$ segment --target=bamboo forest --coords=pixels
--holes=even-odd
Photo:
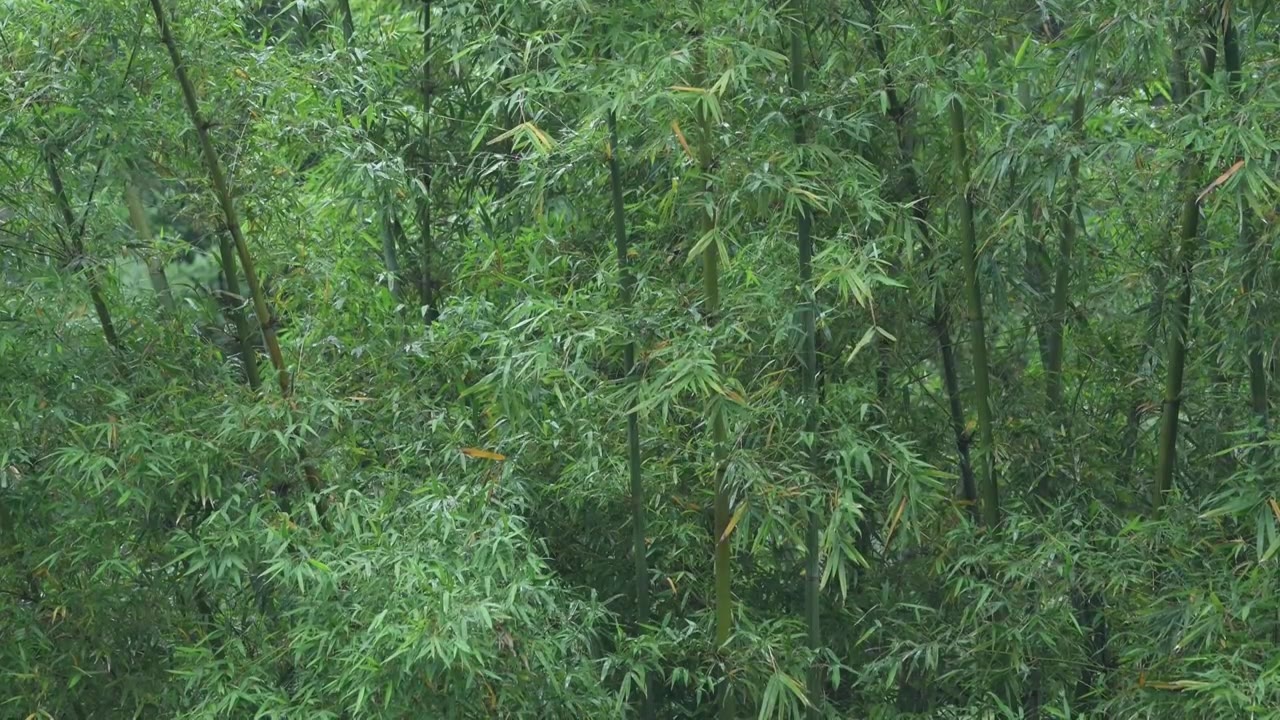
[[[0,0],[0,718],[16,720],[474,718],[1107,720],[1280,719],[1280,428],[1270,423],[1280,386],[1280,1],[1241,0]]]

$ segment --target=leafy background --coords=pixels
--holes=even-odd
[[[283,0],[0,1],[0,401],[0,715],[17,718],[242,717],[1280,718],[1277,454],[1268,412],[1274,391],[1278,13],[1269,0],[726,2]],[[194,123],[156,19],[166,18],[199,107]],[[200,142],[203,130],[230,185],[225,206]],[[233,225],[262,282],[254,294]]]

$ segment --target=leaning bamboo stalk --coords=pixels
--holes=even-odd
[[[201,116],[196,92],[187,74],[186,68],[159,0],[150,0],[162,38],[170,56],[184,99],[188,114],[196,130],[206,167],[247,282],[254,310],[260,325],[271,361],[276,370],[282,394],[288,397],[292,392],[291,379],[280,348],[274,321],[258,278],[253,259],[247,244],[224,172],[208,131],[210,123]]]
[[[55,201],[63,220],[72,256],[71,260],[73,267],[84,269],[87,288],[104,336],[110,346],[116,350],[120,350],[120,341],[115,329],[109,308],[106,304],[98,267],[89,261],[83,240],[84,224],[78,229],[66,190],[61,177],[52,147],[46,147],[44,152],[47,176],[55,197]]]
[[[188,76],[185,65],[160,0],[150,0],[162,40],[168,51],[181,90],[188,115],[196,130],[206,167],[245,276],[254,310],[258,320],[270,360],[276,372],[281,394],[286,399],[292,396],[293,386],[281,349],[273,318],[256,272],[254,262],[243,233],[234,202],[219,159],[209,134],[209,123],[202,118],[195,89]],[[318,509],[323,520],[325,503],[320,495],[321,485],[317,470],[307,461],[305,451],[299,450],[299,457],[309,489],[318,497]]]
[[[870,18],[873,47],[885,78],[884,84],[889,116],[893,121],[898,139],[902,177],[896,200],[910,207],[914,226],[921,233],[923,262],[931,268],[935,265],[929,262],[936,251],[930,223],[928,199],[922,194],[922,183],[914,161],[915,138],[909,115],[898,94],[889,65],[881,28],[881,10],[873,0],[861,0]],[[959,497],[977,512],[977,495],[970,454],[970,434],[966,427],[965,412],[960,388],[958,362],[952,337],[950,309],[941,293],[935,293],[929,324],[939,348],[944,391],[947,397],[950,421],[957,451],[960,482]],[[930,285],[936,281],[936,270],[930,269]]]
[[[136,177],[131,176],[126,179],[124,195],[130,221],[138,237],[140,245],[140,253],[147,269],[150,282],[158,303],[164,314],[171,318],[176,315],[176,305],[168,281],[163,262],[157,257],[153,244],[152,232],[141,200]]]

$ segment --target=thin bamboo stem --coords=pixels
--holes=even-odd
[[[948,110],[953,166],[960,191],[959,199],[961,255],[965,284],[966,304],[970,329],[970,338],[978,429],[981,446],[980,515],[983,525],[994,528],[1000,521],[999,495],[995,467],[995,450],[993,420],[990,404],[990,383],[982,292],[978,271],[978,254],[966,132],[965,112],[957,93],[953,93],[948,103]],[[956,20],[953,7],[952,25],[948,29],[949,44],[955,49],[954,24]]]
[[[104,336],[109,346],[116,351],[121,349],[120,341],[115,329],[110,311],[105,301],[99,267],[89,260],[83,240],[84,223],[78,229],[66,190],[61,178],[54,152],[51,147],[46,147],[44,152],[47,176],[54,194],[56,204],[62,217],[72,254],[71,266],[76,269],[83,269],[90,298]]]
[[[642,461],[637,412],[632,408],[627,411],[627,458],[630,484],[632,525],[632,556],[634,567],[636,614],[637,625],[642,627],[649,622],[650,609],[646,535],[646,512],[647,498],[642,471]],[[607,119],[610,136],[609,168],[615,244],[620,275],[619,281],[621,301],[624,312],[630,313],[633,305],[635,278],[631,266],[629,239],[626,226],[623,186],[618,156],[619,150],[617,120],[614,112],[610,111]],[[636,343],[633,333],[624,348],[624,371],[630,383],[639,382],[635,357]],[[653,718],[651,687],[647,682],[640,712],[643,718]]]
[[[196,130],[206,167],[247,282],[252,302],[269,356],[276,373],[282,397],[291,399],[293,389],[291,377],[285,364],[273,318],[257,275],[253,259],[244,236],[234,202],[219,159],[209,134],[209,123],[202,118],[195,89],[188,76],[185,65],[160,0],[150,0],[162,40],[168,51],[181,90],[188,115]],[[326,504],[321,493],[322,488],[318,473],[307,459],[305,450],[299,449],[299,457],[309,489],[317,499],[317,509],[323,524]]]

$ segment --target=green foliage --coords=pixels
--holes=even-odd
[[[757,718],[1280,718],[1280,506],[1274,490],[1280,443],[1266,411],[1275,387],[1277,147],[1276,9],[1266,2],[664,2],[268,2],[164,0],[279,334],[292,393],[275,391],[258,323],[246,349],[229,326],[250,298],[225,294],[217,248],[227,225],[147,1],[0,2],[0,629],[0,717],[50,717],[715,717],[725,706]],[[980,526],[959,489],[971,449],[999,475],[999,525]],[[980,429],[970,329],[971,287],[984,313],[991,427]],[[716,544],[728,549],[732,635],[716,639]],[[808,548],[816,547],[821,642],[812,647],[805,597]],[[644,502],[633,506],[627,415],[636,416]],[[124,199],[125,182],[138,182],[153,238],[138,236]],[[812,215],[812,275],[797,274],[798,217]],[[963,110],[967,183],[951,156],[951,109]],[[609,158],[616,158],[626,242],[616,244]],[[162,268],[179,301],[171,312],[153,295],[154,270]],[[1215,50],[1213,72],[1193,61],[1185,88],[1170,67]],[[1159,463],[1173,469],[1171,492],[1150,501]],[[704,294],[703,261],[716,260],[718,306]],[[1168,451],[1157,448],[1161,413],[1178,420]],[[1178,353],[1164,351],[1185,307],[1187,340]],[[939,342],[949,334],[957,382],[949,388]],[[243,382],[248,352],[266,375],[258,391]],[[807,82],[788,84],[792,33]],[[1197,212],[1195,232],[1179,240],[1182,208]],[[1181,393],[1162,399],[1166,378],[1181,367]],[[810,297],[816,380],[807,366]],[[635,283],[624,295],[618,246]],[[50,162],[64,185],[65,205],[50,184]]]

